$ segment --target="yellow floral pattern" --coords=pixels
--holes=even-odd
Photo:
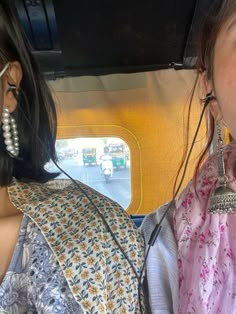
[[[113,239],[102,219],[84,193],[79,190],[75,184],[68,184],[69,180],[54,181],[47,184],[28,183],[14,181],[7,190],[13,204],[32,219],[40,229],[56,257],[72,292],[75,298],[85,313],[93,314],[112,313],[140,313],[138,301],[138,282],[131,267]],[[116,203],[81,183],[78,183],[94,202],[104,217],[113,231],[117,240],[124,249],[135,268],[139,275],[144,259],[144,248],[143,241],[138,230],[134,227],[125,211]]]

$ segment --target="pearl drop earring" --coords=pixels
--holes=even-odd
[[[11,115],[8,107],[4,107],[3,109],[2,116],[2,125],[4,141],[6,146],[6,150],[9,152],[12,157],[17,157],[19,154],[19,140],[18,136],[17,125],[15,120]]]

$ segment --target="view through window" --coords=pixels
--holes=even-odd
[[[124,141],[119,138],[111,137],[105,137],[99,138],[87,138],[61,139],[56,141],[56,147],[59,163],[59,164],[69,175],[91,187],[119,203],[125,209],[128,207],[131,200],[130,151],[128,146]],[[51,172],[58,171],[55,165],[51,162],[46,165],[46,169]],[[64,174],[60,174],[57,179],[67,178]]]

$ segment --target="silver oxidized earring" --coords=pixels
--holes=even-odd
[[[3,109],[2,116],[2,125],[4,141],[6,146],[6,149],[11,156],[13,157],[17,157],[19,153],[19,140],[18,136],[17,125],[15,120],[11,115],[8,107],[4,107]]]
[[[216,125],[217,132],[218,150],[218,181],[217,186],[213,192],[212,193],[210,200],[210,206],[208,210],[211,213],[217,213],[221,214],[230,213],[236,213],[236,194],[232,189],[227,186],[228,181],[225,172],[224,162],[223,149],[223,143],[221,135],[221,129],[218,123]]]

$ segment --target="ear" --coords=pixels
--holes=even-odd
[[[19,89],[22,78],[22,68],[19,62],[15,61],[16,62],[11,62],[9,68],[3,78],[3,104],[9,108],[10,112],[12,112],[16,109],[17,103],[17,101],[14,95],[9,89],[9,84],[12,84],[16,86],[16,90],[18,90]]]
[[[221,109],[218,103],[217,99],[214,99],[213,101],[212,99],[208,105],[208,107],[215,121],[219,121],[222,120],[223,116],[222,115]],[[212,93],[210,92],[214,91],[213,85],[210,79],[209,81],[207,78],[206,72],[205,71],[202,75],[202,83],[204,91],[205,94]]]

